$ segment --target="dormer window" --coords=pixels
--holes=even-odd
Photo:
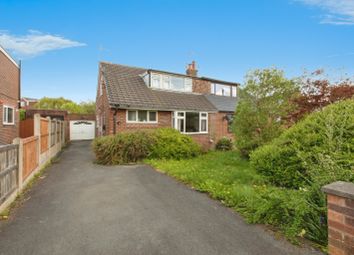
[[[226,85],[222,84],[213,83],[211,86],[211,94],[222,96],[236,97],[237,95],[237,87],[235,86]]]
[[[167,90],[183,92],[192,92],[192,79],[184,77],[181,77],[173,75],[160,74],[156,73],[152,73],[151,76],[151,81],[150,86],[153,88]]]

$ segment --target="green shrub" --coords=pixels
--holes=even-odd
[[[96,163],[107,165],[122,164],[130,163],[139,161],[148,156],[155,142],[155,138],[150,131],[145,131],[129,132],[121,133],[114,136],[107,136],[96,138],[93,143],[93,148],[96,158]]]
[[[286,131],[278,138],[269,144],[258,149],[251,154],[251,164],[270,181],[275,185],[293,188],[298,188],[308,186],[312,186],[314,183],[320,186],[338,180],[353,182],[354,178],[354,100],[352,99],[330,105],[317,112],[311,114],[303,120]]]
[[[117,134],[113,136],[107,136],[96,138],[93,143],[93,148],[96,158],[96,163],[107,165],[134,163],[146,158],[173,159],[190,158],[199,155],[201,151],[199,145],[194,142],[191,137],[184,135],[173,129],[169,128],[162,128],[164,129],[144,130],[139,130],[131,132],[125,132]]]
[[[217,150],[224,151],[228,151],[233,149],[233,144],[231,139],[226,137],[224,137],[220,139],[216,144],[215,149]]]
[[[164,159],[182,159],[194,157],[201,153],[201,149],[199,145],[195,142],[194,142],[190,136],[184,135],[178,131],[174,129],[168,128],[162,128],[154,130],[155,143],[152,147],[151,152],[149,155],[149,158]]]

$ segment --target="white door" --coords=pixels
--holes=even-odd
[[[70,140],[90,140],[94,139],[95,135],[95,121],[81,120],[73,120],[75,121],[70,121]]]

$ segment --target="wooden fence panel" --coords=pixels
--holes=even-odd
[[[41,118],[40,124],[41,140],[41,153],[43,153],[47,151],[48,149],[49,138],[48,125],[48,120],[46,119]]]
[[[0,205],[14,192],[18,186],[18,172],[19,168],[18,159],[18,145],[5,145],[0,147]]]
[[[23,140],[23,180],[24,180],[37,168],[38,164],[38,158],[37,154],[38,146],[38,138],[37,136],[33,136]]]
[[[30,137],[34,135],[34,119],[28,119],[24,120],[21,120],[20,123],[20,138],[25,138]]]
[[[51,135],[50,133],[51,137],[51,142],[50,140],[51,144],[50,142],[51,147],[55,145],[56,141],[55,139],[56,129],[56,121],[51,121]]]

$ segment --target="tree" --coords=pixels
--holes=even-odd
[[[272,68],[273,69],[256,70],[250,73],[246,77],[246,82],[244,87],[240,92],[240,98],[237,106],[233,123],[233,127],[236,138],[236,146],[244,156],[248,156],[250,152],[259,146],[264,144],[279,136],[285,127],[284,124],[289,112],[293,111],[294,105],[290,103],[293,97],[298,95],[299,91],[297,84],[294,80],[289,80],[284,77],[283,71]]]
[[[299,79],[299,81],[301,88],[301,92],[298,97],[294,98],[293,102],[296,106],[296,109],[288,115],[289,126],[301,119],[306,115],[312,112],[320,109],[334,102],[346,99],[352,98],[354,94],[354,82],[348,79],[343,80],[335,82],[331,82],[328,78],[324,77],[323,78],[324,72],[323,70],[317,70],[309,75],[305,74],[304,76]]]
[[[82,102],[78,104],[74,102],[71,100],[63,98],[64,97],[54,98],[45,97],[41,99],[40,99],[35,106],[35,108],[40,109],[48,109],[65,110],[71,113],[90,114],[94,114],[95,112],[95,102],[92,101]]]

